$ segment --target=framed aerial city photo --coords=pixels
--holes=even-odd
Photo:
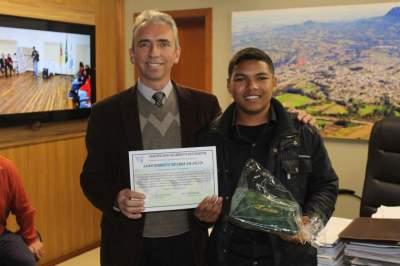
[[[281,101],[285,107],[305,110],[316,117],[323,136],[334,138],[357,139],[368,139],[374,122],[388,116],[400,116],[400,2],[386,3],[272,10],[232,12],[232,52],[249,46],[257,47],[267,52],[272,58],[275,64],[278,83],[274,96]]]

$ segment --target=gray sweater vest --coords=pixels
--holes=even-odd
[[[179,111],[177,103],[177,97],[174,89],[165,101],[163,106],[159,107],[150,102],[138,91],[138,104],[143,145],[144,150],[153,149],[176,148],[181,148],[181,137]],[[189,230],[187,209],[178,211],[172,211],[152,212],[146,213],[143,236],[152,238],[159,237],[168,237],[182,234]]]

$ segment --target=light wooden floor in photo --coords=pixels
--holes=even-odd
[[[56,265],[58,266],[99,266],[100,264],[100,248],[96,248],[92,250],[91,250],[71,259],[59,264]]]
[[[70,89],[73,76],[59,75],[54,76],[49,79],[44,79],[40,76],[38,79],[34,79],[32,72],[26,72],[6,78],[5,76],[0,76],[0,114],[8,114],[26,112],[49,111],[71,109],[73,108],[72,102],[67,96]]]

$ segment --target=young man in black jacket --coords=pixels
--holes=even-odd
[[[219,183],[220,193],[224,200],[222,211],[212,233],[209,248],[209,261],[210,265],[224,266],[259,265],[265,266],[270,265],[283,266],[298,265],[317,265],[316,249],[302,241],[299,237],[286,237],[282,238],[276,235],[257,231],[247,230],[231,224],[227,219],[232,197],[243,167],[248,159],[254,159],[267,169],[291,192],[301,208],[304,224],[311,217],[317,215],[325,223],[332,214],[336,201],[338,186],[338,178],[332,167],[322,140],[316,129],[308,125],[297,122],[271,94],[276,86],[273,63],[269,56],[259,49],[253,48],[247,48],[238,52],[231,60],[229,66],[228,89],[234,100],[220,118],[201,137],[202,144],[217,146],[219,174]]]

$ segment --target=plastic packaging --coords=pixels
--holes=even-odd
[[[302,237],[305,241],[309,243],[316,248],[317,248],[321,245],[320,244],[317,239],[318,237],[319,232],[323,229],[325,225],[322,219],[319,214],[315,214],[309,218],[307,223],[306,223],[301,227]]]
[[[240,227],[252,230],[258,230],[271,233],[275,233],[279,235],[283,238],[287,237],[293,241],[302,243],[309,242],[313,245],[318,233],[324,225],[321,219],[317,214],[312,217],[302,217],[301,208],[289,190],[282,184],[267,170],[260,165],[257,161],[250,159],[245,165],[243,169],[236,189],[232,198],[230,212],[230,221]]]

